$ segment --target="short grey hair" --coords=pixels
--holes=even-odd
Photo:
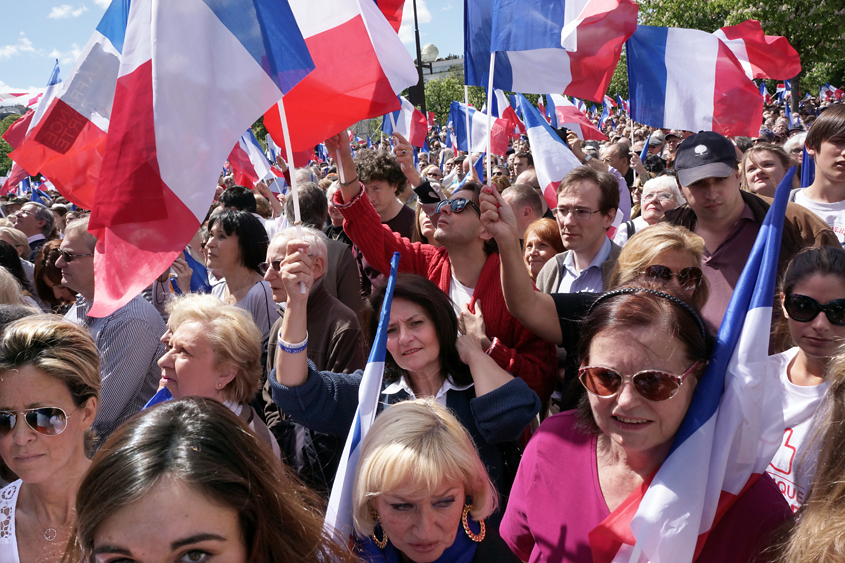
[[[783,145],[783,149],[789,154],[791,150],[799,146],[803,147],[807,136],[807,132],[801,132],[789,138]]]
[[[312,255],[321,257],[327,266],[327,238],[325,234],[318,230],[307,227],[303,227],[301,237],[297,237],[296,227],[290,227],[275,234],[270,244],[273,245],[278,244],[285,248],[290,241],[298,238],[310,244],[310,250]]]
[[[46,237],[50,236],[54,228],[55,219],[51,209],[38,202],[30,201],[23,205],[35,206],[35,216],[36,220],[44,220],[45,222],[41,229],[41,233]]]
[[[679,207],[687,203],[679,188],[676,178],[670,175],[664,175],[648,180],[643,187],[642,193],[645,194],[646,190],[661,190],[663,189],[671,191]]]
[[[74,220],[67,224],[65,231],[65,239],[69,238],[72,236],[79,236],[85,241],[89,249],[93,252],[97,242],[97,238],[88,231],[89,217],[87,216],[82,218]]]

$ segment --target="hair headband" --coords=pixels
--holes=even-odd
[[[679,306],[689,313],[696,322],[699,327],[703,339],[707,340],[707,331],[703,321],[699,315],[692,306],[678,298],[663,292],[645,288],[630,287],[613,290],[605,293],[599,296],[593,303],[588,312],[589,316],[599,303],[607,299],[618,295],[640,293],[648,293],[666,299]]]

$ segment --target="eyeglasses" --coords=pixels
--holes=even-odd
[[[492,176],[504,176],[505,174],[505,173],[501,171],[497,171],[492,173]]]
[[[0,439],[4,438],[15,428],[18,418],[21,414],[29,427],[33,430],[41,434],[48,436],[55,436],[60,434],[67,428],[67,420],[75,413],[78,408],[73,411],[69,415],[65,413],[63,409],[56,407],[43,407],[18,411],[0,411]]]
[[[258,264],[258,269],[261,275],[265,275],[270,268],[271,268],[278,273],[281,271],[281,264],[283,260],[273,260],[269,262],[263,262]]]
[[[577,208],[573,209],[559,207],[551,209],[553,214],[559,221],[565,218],[571,213],[572,213],[576,220],[587,221],[594,214],[600,212],[601,210],[590,211],[585,209]]]
[[[668,283],[673,277],[677,277],[680,287],[686,291],[691,291],[696,289],[701,283],[703,274],[701,269],[694,267],[688,267],[683,269],[679,272],[675,273],[668,267],[661,265],[653,265],[645,268],[642,272],[648,277],[658,279]]]
[[[661,202],[665,202],[670,200],[674,198],[674,194],[663,192],[650,192],[650,193],[642,197],[642,201],[645,203],[649,202],[655,199],[659,200]]]
[[[463,198],[456,198],[454,199],[448,199],[440,201],[435,208],[435,213],[440,213],[445,206],[449,205],[450,209],[453,213],[460,213],[464,211],[467,206],[471,206],[480,217],[480,209],[475,203],[470,200]]]
[[[686,378],[699,364],[698,360],[681,375],[677,376],[660,370],[645,370],[632,375],[623,375],[613,369],[600,366],[588,366],[580,368],[578,373],[580,382],[591,394],[604,398],[609,398],[618,394],[625,380],[629,379],[637,393],[648,401],[657,402],[668,400],[675,396]]]
[[[823,305],[818,302],[814,299],[807,296],[796,294],[789,294],[784,300],[784,306],[789,317],[794,320],[800,322],[809,322],[815,319],[820,312],[824,312],[829,322],[837,326],[845,326],[845,299],[841,299],[833,300]]]
[[[59,253],[66,263],[71,263],[76,257],[94,256],[94,253],[75,254],[59,249]]]

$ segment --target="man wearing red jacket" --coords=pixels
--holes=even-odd
[[[381,272],[388,273],[393,252],[401,252],[399,271],[425,276],[448,294],[460,311],[460,324],[468,332],[478,334],[489,355],[505,370],[523,379],[538,395],[543,403],[547,402],[554,387],[554,376],[557,359],[554,346],[529,331],[510,315],[505,304],[500,278],[500,259],[494,241],[481,225],[478,201],[481,185],[471,182],[453,194],[450,202],[441,205],[434,237],[441,247],[411,242],[382,225],[358,178],[346,135],[338,135],[326,141],[330,155],[339,150],[344,182],[334,196],[333,205],[344,215],[344,230],[360,249],[370,264]],[[413,186],[417,187],[423,180],[413,173],[412,148],[401,136],[397,135],[396,155]]]

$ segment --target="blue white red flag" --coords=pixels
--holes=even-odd
[[[491,55],[496,52],[493,86],[504,90],[542,94],[556,91],[598,101],[604,95],[620,56],[623,43],[636,29],[638,6],[633,0],[526,0],[519,2],[508,0],[465,0],[465,73],[467,85],[487,87]]]
[[[400,256],[396,251],[391,260],[391,267],[376,334],[366,367],[363,374],[358,393],[359,402],[343,451],[330,496],[325,519],[325,525],[338,532],[337,538],[344,543],[353,534],[352,519],[352,500],[354,480],[360,454],[361,445],[375,419],[382,390],[382,383],[386,352],[387,331]]]
[[[625,100],[621,98],[622,97],[618,94],[617,93],[616,100],[619,108],[623,109],[627,114],[629,108],[628,101]]]
[[[519,119],[512,101],[513,95],[509,101],[508,96],[500,89],[495,89],[493,98],[490,105],[492,111],[494,116],[503,119],[509,123],[508,132],[510,138],[518,138],[521,134],[525,134],[526,130],[524,123]]]
[[[554,105],[559,127],[564,127],[576,133],[579,139],[584,140],[607,140],[607,138],[587,117],[582,111],[563,96],[558,94],[551,94],[551,98]]]
[[[617,104],[611,96],[605,95],[603,98],[603,104],[608,107],[611,108],[611,111],[617,107]]]
[[[622,511],[615,511],[590,536],[594,562],[649,561],[653,563],[690,562],[695,559],[719,517],[742,493],[762,476],[782,440],[784,429],[781,385],[777,377],[768,372],[768,347],[784,216],[794,173],[793,167],[781,182],[733,294],[720,328],[712,360],[698,383],[689,409],[668,455],[645,492],[637,491],[622,504],[637,510],[626,532],[618,533],[627,523]],[[635,543],[643,552],[639,559],[632,558]]]
[[[457,101],[453,101],[450,107],[449,120],[454,132],[456,149],[466,152],[487,152],[498,155],[504,155],[508,147],[508,134],[509,122],[503,119],[496,118],[492,119],[492,147],[487,151],[487,115],[484,113]],[[468,147],[467,122],[467,112],[469,112],[471,147]]]
[[[790,79],[801,72],[801,64],[799,55],[784,36],[766,36],[759,21],[755,20],[747,20],[742,23],[734,26],[724,27],[714,32],[733,53],[741,64],[748,78]]]
[[[551,94],[546,94],[545,99],[545,104],[543,110],[544,115],[552,128],[556,129],[559,127],[555,104]]]
[[[603,103],[603,108],[601,116],[599,120],[599,127],[603,130],[607,122],[610,117],[610,113],[611,111],[609,106],[605,103]]]
[[[827,83],[820,87],[820,91],[819,98],[824,101],[831,100],[838,100],[842,98],[843,92],[841,89],[834,87]]]
[[[483,181],[486,153],[482,153],[481,155],[477,156],[475,161],[471,164],[477,175],[478,181]],[[457,191],[463,188],[466,183],[472,179],[472,175],[468,172],[453,191]],[[466,158],[472,158],[471,154]]]
[[[746,75],[739,62],[727,46],[714,35],[699,30],[643,26],[639,26],[626,45],[630,99],[630,114],[633,121],[654,127],[698,131],[714,131],[727,136],[757,136],[762,120],[763,101],[756,86]]]
[[[765,104],[769,105],[773,103],[773,100],[771,96],[768,92],[764,81],[761,81],[760,86],[760,93],[763,98]]]
[[[90,316],[107,316],[137,295],[168,267],[196,233],[211,204],[220,166],[246,128],[313,69],[313,62],[286,0],[233,0],[223,3],[210,0],[131,0],[123,51],[132,54],[121,59],[107,139],[88,230],[98,238],[95,254],[95,282],[97,290]]]
[[[252,189],[258,181],[276,177],[272,170],[270,165],[250,127],[240,138],[231,151],[228,158],[236,183]]]
[[[427,125],[425,117],[421,111],[419,110],[404,97],[398,96],[401,105],[400,109],[392,113],[396,127],[395,132],[402,135],[409,141],[412,146],[421,147],[425,140],[427,132]],[[389,114],[383,116],[382,125],[382,131],[387,135],[391,135],[394,131],[393,124]]]

